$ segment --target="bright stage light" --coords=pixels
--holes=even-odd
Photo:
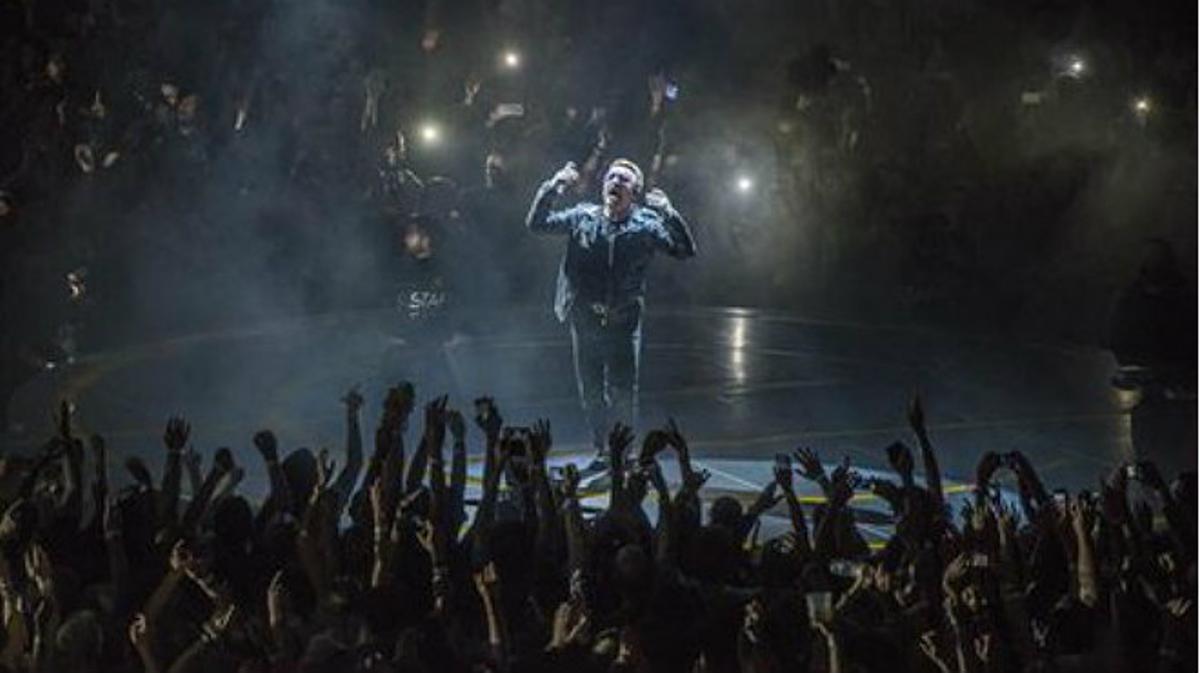
[[[735,185],[738,191],[742,193],[748,193],[753,189],[754,185],[753,180],[748,176],[741,176],[737,178]]]
[[[515,69],[519,67],[521,61],[520,54],[512,50],[503,52],[502,59],[504,66],[510,69]]]
[[[425,144],[430,145],[438,143],[441,139],[441,132],[438,126],[432,123],[426,123],[421,126],[419,130],[420,137]]]
[[[1135,99],[1132,104],[1134,112],[1140,116],[1148,115],[1152,110],[1152,102],[1148,97],[1142,96]]]
[[[1087,67],[1085,62],[1082,57],[1074,56],[1069,60],[1068,67],[1068,74],[1077,78],[1082,76],[1086,73]]]

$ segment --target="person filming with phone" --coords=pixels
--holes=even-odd
[[[555,303],[555,315],[570,328],[576,377],[581,404],[598,454],[584,472],[599,472],[607,468],[604,446],[608,429],[615,421],[636,428],[639,361],[647,267],[656,253],[664,253],[681,260],[695,256],[697,246],[687,223],[660,188],[650,189],[639,204],[644,186],[643,171],[631,160],[617,159],[610,163],[602,182],[600,205],[586,202],[566,208],[556,208],[558,198],[581,179],[574,162],[569,162],[538,188],[525,224],[532,233],[566,235],[567,243],[558,276]]]

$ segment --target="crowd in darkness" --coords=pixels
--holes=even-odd
[[[885,449],[892,473],[869,478],[844,461],[828,472],[817,451],[805,448],[777,459],[773,478],[752,505],[704,494],[708,472],[693,462],[685,434],[672,421],[637,438],[619,423],[608,438],[611,478],[599,487],[608,503],[594,508],[573,464],[559,473],[547,467],[555,449],[549,422],[509,427],[493,399],[477,399],[474,423],[438,397],[417,409],[411,384],[399,384],[383,400],[369,457],[363,450],[363,398],[353,390],[344,397],[346,441],[341,468],[327,450],[285,452],[268,429],[252,437],[261,465],[239,465],[230,448],[196,451],[185,419],[171,418],[164,429],[160,478],[140,459],[130,458],[122,475],[108,475],[113,454],[102,436],[80,437],[70,404],[63,402],[56,435],[30,456],[7,455],[0,464],[0,598],[4,602],[0,671],[171,671],[639,671],[648,672],[913,671],[972,673],[1032,671],[1195,671],[1197,666],[1195,472],[1168,483],[1151,462],[1122,464],[1090,492],[1050,492],[1022,452],[983,454],[961,512],[948,507],[921,401],[915,399],[907,414],[917,449],[897,441]],[[880,549],[869,547],[856,528],[851,498],[871,493],[889,505],[895,532]],[[790,518],[790,532],[757,545],[756,520],[774,508]],[[267,494],[240,494],[237,488],[249,470],[266,472]],[[467,502],[468,462],[483,462],[481,495]],[[818,505],[796,495],[801,478],[822,492]],[[1019,496],[1008,502],[991,486],[1003,479]],[[662,465],[677,462],[680,484],[667,484]]]
[[[253,314],[393,303],[418,314],[446,300],[510,302],[509,289],[539,283],[548,306],[552,259],[520,226],[534,184],[569,158],[582,167],[581,198],[606,160],[627,155],[690,210],[713,261],[695,286],[740,292],[762,280],[846,297],[854,282],[900,278],[915,305],[938,304],[935,294],[984,288],[979,314],[1020,314],[1005,297],[1071,281],[1051,251],[1094,253],[1101,244],[1057,219],[1114,205],[1102,200],[1077,206],[1096,184],[1137,183],[1136,166],[1157,186],[1178,179],[1163,147],[1194,136],[1195,92],[1195,60],[1181,59],[1162,9],[1126,21],[1104,3],[979,3],[974,12],[936,3],[809,3],[776,17],[801,45],[772,67],[759,68],[734,2],[316,1],[0,0],[0,399],[35,370],[71,357],[76,341],[120,343]],[[1196,671],[1196,474],[1168,482],[1150,462],[1120,465],[1091,492],[1052,494],[1023,453],[983,454],[968,506],[949,512],[920,403],[908,411],[917,449],[898,442],[886,449],[891,479],[866,479],[845,462],[831,471],[807,448],[780,464],[756,505],[703,497],[707,473],[693,466],[686,437],[674,423],[635,438],[627,428],[612,429],[607,507],[586,513],[577,472],[550,473],[551,425],[510,428],[491,399],[469,420],[437,398],[420,407],[405,383],[384,399],[368,456],[362,438],[363,398],[345,395],[346,443],[340,470],[327,452],[285,451],[267,429],[252,437],[262,465],[239,465],[231,449],[193,450],[185,419],[167,422],[158,474],[135,457],[110,479],[110,449],[63,405],[58,434],[28,456],[0,456],[0,671],[681,671],[937,671]],[[1078,15],[1095,35],[1130,33],[1130,49],[1095,50],[1097,64],[1152,63],[1161,76],[1154,121],[1067,79],[1006,88],[986,81],[1045,57],[1009,53],[1006,35],[1043,31],[1034,45],[1067,40]],[[878,550],[857,533],[850,498],[870,492],[889,503],[896,533]],[[747,539],[757,517],[773,507],[787,513],[792,532],[758,546]],[[764,197],[746,206],[722,187],[740,170],[757,168]],[[1183,296],[1184,275],[1172,260],[1144,283]],[[482,497],[466,502],[467,463],[483,460]],[[1106,221],[1104,251],[1141,237]],[[265,471],[269,493],[238,492],[249,469]],[[1016,510],[992,497],[1001,474],[1020,495]],[[798,478],[816,483],[822,502],[811,508],[795,495]],[[1101,110],[1102,124],[1062,121],[1079,109]],[[683,483],[668,486],[660,463],[676,460]],[[1126,297],[1126,312],[1165,312]],[[1195,245],[1195,218],[1183,213],[1187,241]],[[1161,193],[1146,185],[1124,208]],[[1032,21],[994,21],[1011,10]]]

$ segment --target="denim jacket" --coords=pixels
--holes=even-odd
[[[644,301],[646,269],[655,253],[662,252],[681,260],[696,255],[696,246],[689,227],[679,213],[673,209],[662,211],[635,205],[625,222],[611,223],[605,218],[602,206],[585,202],[562,210],[552,210],[557,192],[553,183],[548,181],[538,189],[526,221],[527,228],[535,233],[568,235],[568,242],[558,275],[555,305],[556,317],[565,322],[575,308],[590,309],[603,318],[635,308],[640,309]]]

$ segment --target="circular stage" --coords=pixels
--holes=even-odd
[[[819,321],[774,312],[734,308],[679,308],[652,306],[647,309],[641,382],[641,427],[660,426],[669,415],[678,421],[698,457],[713,474],[710,490],[749,496],[768,480],[774,454],[810,445],[829,463],[848,455],[859,468],[887,470],[883,447],[898,438],[911,443],[904,409],[914,390],[923,395],[930,432],[950,489],[964,490],[982,452],[1020,450],[1031,458],[1047,485],[1094,489],[1098,475],[1137,453],[1162,461],[1165,473],[1195,465],[1195,401],[1151,416],[1152,432],[1139,431],[1134,399],[1109,385],[1115,362],[1106,351],[1011,342],[902,327]],[[244,490],[254,493],[266,483],[250,440],[261,427],[275,430],[283,447],[343,448],[345,431],[340,396],[357,384],[366,398],[364,433],[368,450],[383,391],[404,378],[416,382],[419,400],[449,392],[452,406],[468,411],[475,396],[494,396],[507,422],[524,425],[540,417],[551,418],[559,457],[583,454],[586,434],[576,398],[568,334],[545,307],[464,313],[437,326],[408,323],[394,311],[351,312],[284,321],[248,329],[200,334],[83,357],[71,366],[46,372],[17,392],[9,414],[24,431],[4,439],[6,450],[25,449],[52,431],[51,409],[64,396],[76,401],[80,428],[105,434],[116,459],[131,452],[158,466],[163,424],[169,415],[184,414],[193,426],[192,442],[206,452],[229,445],[248,470]],[[1148,447],[1139,437],[1169,437]],[[479,434],[471,434],[470,447],[477,453]],[[1188,418],[1175,425],[1180,408]]]

